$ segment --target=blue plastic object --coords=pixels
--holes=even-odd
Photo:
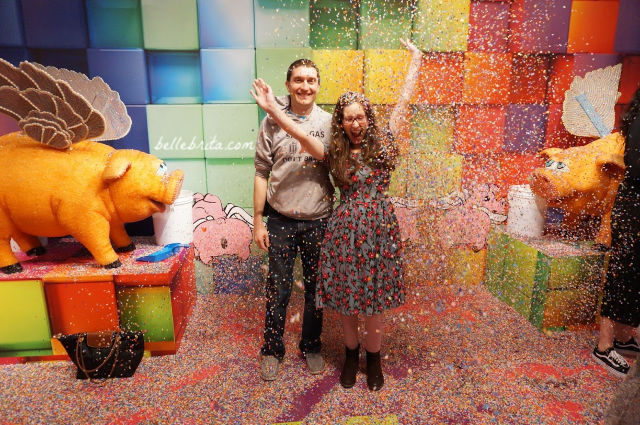
[[[172,243],[166,245],[161,249],[151,254],[145,256],[139,257],[135,260],[145,262],[157,262],[162,261],[180,252],[181,249],[189,246],[188,244]]]

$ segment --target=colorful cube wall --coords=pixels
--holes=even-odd
[[[119,92],[133,121],[131,132],[121,140],[107,142],[114,147],[139,149],[167,160],[170,166],[186,168],[185,185],[200,191],[220,190],[225,197],[230,183],[249,178],[231,197],[251,207],[251,140],[263,114],[248,93],[254,77],[264,78],[277,95],[285,95],[286,68],[297,58],[312,58],[320,69],[322,82],[316,101],[329,110],[341,93],[347,90],[361,91],[370,98],[384,123],[397,99],[409,58],[398,39],[411,38],[424,52],[419,79],[411,104],[415,115],[407,135],[411,151],[460,156],[460,177],[444,184],[420,178],[399,182],[417,164],[416,157],[396,173],[393,184],[398,193],[429,196],[475,181],[497,181],[500,186],[525,181],[537,150],[548,146],[565,147],[583,144],[588,140],[567,134],[560,119],[564,94],[574,77],[601,67],[622,63],[621,96],[616,107],[618,119],[640,82],[640,7],[636,0],[512,0],[508,1],[432,0],[239,0],[231,2],[224,0],[56,0],[42,2],[7,0],[0,3],[0,56],[12,63],[29,60],[101,77]],[[17,130],[16,122],[0,115],[0,135]],[[219,145],[205,145],[215,137],[224,143],[240,140],[239,149],[219,149]]]
[[[577,325],[595,323],[604,266],[604,255],[589,247],[587,243],[579,244],[547,239],[521,239],[509,234],[501,228],[494,228],[488,237],[485,284],[491,293],[511,307],[538,328],[566,328]]]

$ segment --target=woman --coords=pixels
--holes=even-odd
[[[411,60],[399,99],[390,117],[388,128],[382,131],[378,128],[371,103],[360,93],[349,92],[342,95],[336,105],[332,120],[332,140],[327,153],[319,140],[305,133],[284,113],[277,107],[270,87],[260,79],[254,81],[252,95],[260,107],[273,117],[283,129],[298,141],[316,160],[327,157],[334,182],[340,190],[340,204],[329,219],[320,258],[317,304],[340,311],[346,349],[346,360],[339,380],[344,388],[355,386],[359,360],[358,315],[364,313],[368,388],[379,391],[384,382],[380,358],[382,334],[382,314],[384,310],[404,304],[403,276],[398,223],[386,193],[398,150],[394,140],[406,126],[408,107],[421,63],[421,53],[410,41],[400,40],[411,54]]]
[[[593,357],[612,373],[619,376],[626,376],[629,370],[629,364],[619,353],[637,356],[640,352],[637,336],[634,338],[634,330],[640,323],[640,264],[638,260],[640,229],[640,88],[637,89],[622,122],[620,132],[625,138],[624,162],[626,167],[624,178],[619,187],[613,208],[611,229],[612,237],[611,253],[601,309],[601,321],[598,345],[593,350]]]

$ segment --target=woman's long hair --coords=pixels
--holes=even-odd
[[[627,138],[629,129],[634,120],[640,116],[640,86],[634,94],[627,110],[622,119],[620,130],[621,134]]]
[[[372,104],[363,94],[349,91],[340,96],[336,104],[332,118],[331,133],[332,137],[328,157],[331,174],[337,187],[341,187],[352,184],[351,177],[359,167],[359,163],[352,156],[350,152],[350,141],[342,126],[344,109],[351,104],[358,103],[362,105],[365,112],[368,126],[362,140],[361,153],[362,162],[374,169],[383,168],[391,170],[395,167],[392,161],[381,158],[381,144],[382,136],[377,124]]]

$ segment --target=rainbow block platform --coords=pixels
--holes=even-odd
[[[145,349],[152,355],[174,354],[178,349],[195,301],[196,292],[193,248],[184,248],[175,255],[163,261],[155,263],[139,262],[135,259],[161,249],[148,238],[135,238],[136,250],[120,255],[121,267],[116,269],[100,268],[83,246],[71,238],[57,239],[46,247],[47,253],[39,257],[31,258],[22,253],[17,253],[24,269],[21,273],[0,276],[0,319],[4,325],[0,331],[0,358],[12,358],[0,363],[22,362],[29,360],[60,360],[68,358],[53,336],[59,333],[73,333],[120,329],[145,331]]]
[[[591,248],[588,242],[567,242],[543,238],[521,238],[508,233],[500,225],[491,231],[488,239],[485,284],[490,292],[511,307],[539,329],[562,329],[595,323],[604,268],[604,254]]]

